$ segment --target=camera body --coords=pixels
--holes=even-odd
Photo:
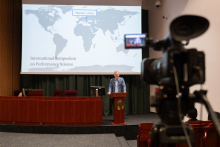
[[[195,49],[187,49],[181,48],[181,49],[173,47],[174,48],[169,48],[168,50],[164,51],[163,56],[159,59],[144,59],[141,64],[141,80],[148,84],[152,84],[168,86],[175,86],[175,83],[173,67],[175,66],[178,77],[179,85],[182,87],[189,87],[196,84],[203,84],[205,81],[205,57],[204,52],[200,52]]]
[[[146,34],[131,34],[129,35],[124,35],[125,47],[126,49],[133,48],[146,48],[147,45],[153,47],[157,51],[163,51],[163,56],[158,59],[144,59],[141,63],[141,81],[146,82],[144,83],[150,84],[168,86],[175,86],[174,73],[173,68],[175,66],[178,77],[179,85],[182,87],[189,87],[196,84],[203,84],[205,81],[205,56],[204,52],[198,51],[194,48],[190,49],[185,49],[183,44],[179,41],[174,40],[170,34],[163,40],[155,43],[151,40],[148,39]]]
[[[194,48],[190,49],[185,49],[184,46],[188,44],[190,39],[197,37],[204,33],[208,29],[209,25],[208,20],[202,17],[189,15],[184,15],[186,16],[181,16],[175,19],[171,22],[170,29],[170,33],[162,40],[154,43],[152,39],[147,38],[147,34],[124,35],[125,45],[125,49],[133,48],[131,49],[138,48],[142,48],[151,47],[157,51],[162,51],[163,53],[162,57],[158,59],[144,59],[141,64],[141,80],[148,84],[153,84],[166,86],[171,87],[176,86],[174,72],[176,72],[177,79],[179,87],[189,88],[191,86],[197,84],[203,84],[205,81],[205,57],[204,52],[198,51]],[[182,41],[186,41],[188,43],[183,45]],[[128,43],[130,42],[134,42],[137,44]]]

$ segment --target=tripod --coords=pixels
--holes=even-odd
[[[157,111],[161,119],[161,122],[154,125],[152,129],[150,134],[151,142],[151,147],[172,147],[176,146],[176,143],[184,143],[188,142],[189,147],[190,146],[194,146],[194,134],[193,129],[190,125],[186,124],[183,123],[179,118],[177,110],[178,110],[178,101],[175,96],[174,94],[169,94],[168,93],[167,98],[163,91],[161,91],[156,95],[157,99],[157,103],[152,105],[153,106],[157,107]],[[181,118],[183,119],[187,111],[194,107],[195,102],[197,102],[201,103],[205,105],[207,110],[210,114],[213,122],[218,133],[218,134],[220,138],[220,128],[218,120],[212,109],[212,108],[206,97],[206,95],[207,91],[206,91],[200,90],[202,91],[195,91],[194,94],[185,94],[180,97],[181,105],[181,110],[182,114]],[[185,127],[185,133],[184,131],[183,127],[184,129]],[[166,97],[165,99],[164,96]]]

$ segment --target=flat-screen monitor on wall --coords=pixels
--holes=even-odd
[[[124,34],[141,34],[141,6],[126,6],[74,5],[56,5],[22,4],[22,55],[21,74],[76,74],[89,75],[94,74],[98,75],[111,74],[116,70],[120,71],[120,74],[140,74],[140,65],[142,58],[141,49],[129,50],[124,48]]]

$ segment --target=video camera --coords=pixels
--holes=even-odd
[[[141,80],[148,84],[152,84],[170,86],[175,86],[174,75],[173,77],[174,72],[172,67],[175,66],[177,70],[178,80],[180,86],[188,87],[197,84],[203,84],[205,80],[205,56],[203,52],[200,52],[195,49],[187,49],[189,50],[184,49],[184,45],[181,41],[187,41],[187,43],[191,39],[201,35],[208,29],[209,23],[206,19],[201,17],[195,16],[183,16],[176,19],[171,23],[170,30],[171,32],[164,40],[153,43],[153,39],[148,39],[146,34],[134,35],[125,35],[125,49],[134,48],[140,48],[153,47],[154,50],[163,52],[162,58],[158,59],[144,59],[141,64]]]
[[[158,114],[161,119],[160,123],[154,125],[150,134],[152,143],[152,146],[159,146],[159,144],[167,144],[172,146],[176,143],[181,143],[188,142],[189,147],[194,142],[193,131],[191,126],[183,123],[182,120],[186,113],[194,107],[195,102],[204,103],[207,109],[211,114],[213,122],[217,128],[218,126],[218,121],[205,95],[207,91],[202,90],[196,91],[192,94],[189,93],[189,87],[196,84],[204,84],[205,80],[205,55],[203,51],[198,51],[194,48],[186,49],[183,47],[188,44],[190,39],[192,39],[201,35],[208,29],[209,25],[208,20],[199,16],[185,15],[177,18],[172,21],[170,27],[170,32],[162,41],[153,42],[153,39],[147,37],[147,34],[128,34],[124,35],[125,47],[126,49],[130,49],[152,47],[154,50],[163,52],[162,58],[156,59],[143,59],[141,63],[141,81],[142,81],[148,84],[154,84],[160,86],[156,94],[156,103],[152,104],[156,109]],[[220,128],[216,129],[220,136]]]

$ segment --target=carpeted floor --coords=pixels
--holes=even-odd
[[[69,135],[64,134],[60,135],[61,134],[39,134],[19,133],[10,133],[0,132],[0,146],[3,147],[133,147],[137,146],[136,141],[137,140],[131,140],[127,142],[123,137],[117,137],[113,134],[89,134],[91,135],[85,134],[80,135],[68,134]]]
[[[160,120],[158,116],[153,113],[147,114],[125,115],[125,121],[128,125],[121,125],[123,126],[118,125],[114,126],[109,123],[115,120],[113,116],[103,116],[103,122],[102,126],[33,126],[11,125],[0,125],[0,147],[94,147],[136,147],[137,143],[136,139],[138,131],[138,125],[141,123],[152,122],[156,122]]]
[[[160,121],[159,116],[157,114],[153,113],[149,113],[147,114],[143,114],[129,115],[125,115],[125,120],[124,120],[127,125],[139,125],[141,123],[152,122],[154,123]],[[111,125],[111,123],[110,122],[114,121],[114,116],[103,116],[103,124],[101,125]]]

